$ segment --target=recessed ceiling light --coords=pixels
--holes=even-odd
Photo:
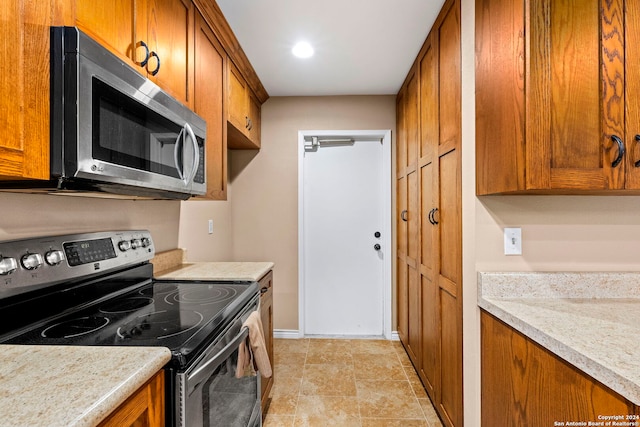
[[[292,52],[294,56],[301,58],[308,58],[314,55],[314,51],[313,47],[308,43],[306,42],[299,42],[292,48]]]

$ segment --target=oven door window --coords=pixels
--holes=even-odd
[[[203,426],[208,427],[218,426],[241,427],[249,426],[255,409],[258,386],[258,376],[236,378],[235,375],[238,351],[236,351],[227,360],[216,369],[205,383],[203,389]]]
[[[93,100],[92,135],[92,158],[113,164],[151,172],[180,179],[183,169],[183,157],[193,159],[193,145],[185,142],[188,137],[181,126],[163,117],[143,104],[122,93],[94,77],[92,81]]]

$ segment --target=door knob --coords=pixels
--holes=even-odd
[[[379,238],[381,237],[381,233],[377,231],[374,233],[374,237]]]
[[[381,247],[380,244],[375,244],[374,247],[375,250],[378,251],[382,248]]]

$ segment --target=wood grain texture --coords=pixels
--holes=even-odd
[[[52,22],[50,2],[33,2],[22,0],[4,4],[0,13],[0,109],[4,112],[0,117],[0,127],[2,134],[0,141],[0,179],[30,178],[45,179],[49,177],[49,152],[48,148],[49,134],[49,26]]]
[[[164,371],[160,371],[103,421],[99,425],[99,427],[163,427],[165,424],[165,390]]]
[[[226,72],[226,54],[212,31],[200,15],[196,12],[195,29],[195,49],[194,60],[195,64],[194,81],[194,111],[205,120],[207,125],[206,156],[205,162],[206,166],[207,192],[203,197],[199,197],[194,200],[227,200],[227,145],[225,105],[224,99]]]
[[[525,188],[525,56],[524,52],[525,42],[524,2],[509,0],[476,0],[476,180],[476,193],[480,195],[521,190]]]
[[[640,167],[636,167],[635,163],[640,160],[640,144],[636,139],[636,135],[640,135],[640,91],[640,44],[640,8],[640,2],[628,1],[625,4],[625,14],[624,18],[625,34],[625,100],[626,110],[625,125],[625,142],[628,152],[625,159],[626,165],[625,188],[629,190],[640,189]]]
[[[584,192],[624,189],[630,163],[626,158],[618,167],[611,164],[618,154],[618,147],[612,140],[613,135],[620,137],[629,148],[630,138],[625,133],[625,84],[630,81],[625,75],[625,52],[629,50],[624,38],[631,32],[624,25],[626,3],[621,0],[589,0],[580,2],[540,0],[510,2],[505,0],[476,0],[476,110],[477,194],[521,193],[532,192],[584,194]]]
[[[482,425],[519,426],[552,426],[556,422],[576,421],[589,422],[600,421],[597,415],[616,415],[639,414],[638,409],[630,402],[495,318],[483,311],[481,315],[482,358]]]

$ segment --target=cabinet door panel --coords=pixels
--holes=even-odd
[[[421,348],[422,361],[419,373],[430,396],[435,400],[435,391],[439,389],[439,382],[440,376],[439,372],[440,348],[440,324],[438,318],[438,291],[435,282],[429,277],[422,275],[421,299],[422,311],[422,350]]]
[[[226,119],[224,115],[224,79],[226,55],[221,45],[205,21],[198,12],[196,22],[195,49],[194,98],[195,112],[205,120],[207,125],[206,156],[207,192],[204,197],[208,199],[226,200],[227,176]]]
[[[193,45],[194,19],[194,7],[190,0],[150,0],[150,5],[148,19],[148,36],[150,49],[156,52],[160,61],[158,73],[154,76],[150,76],[156,83],[177,99],[190,106],[192,95],[189,84],[192,80],[190,72],[193,68],[193,55],[190,50]],[[151,58],[147,67],[150,73],[155,70],[158,65],[156,58]]]
[[[404,127],[405,127],[407,150],[407,166],[411,168],[415,168],[418,154],[420,133],[419,100],[419,82],[417,73],[413,73],[408,83],[405,98],[405,110],[404,108],[405,122]]]
[[[246,113],[248,100],[246,95],[248,90],[245,81],[236,68],[229,61],[228,66],[228,95],[229,120],[240,132],[245,133],[247,128],[247,118]]]
[[[636,167],[635,163],[640,160],[640,142],[636,141],[636,135],[640,135],[640,93],[640,51],[640,2],[628,0],[625,4],[625,28],[629,30],[625,31],[625,60],[626,66],[625,71],[626,109],[627,115],[626,119],[625,142],[628,148],[626,167],[625,187],[629,189],[640,189],[640,167]]]
[[[405,123],[405,91],[403,91],[398,94],[396,105],[396,110],[397,118],[396,125],[397,129],[396,144],[396,167],[398,175],[404,175],[407,162],[407,135],[404,123]]]
[[[106,2],[87,0],[77,0],[76,5],[76,25],[85,32],[142,73],[146,74],[146,70],[139,67],[139,63],[144,59],[145,49],[135,45],[141,41],[148,42],[147,35],[147,29],[146,0],[117,0]]]
[[[441,347],[440,364],[441,374],[439,399],[438,399],[442,414],[448,419],[449,425],[456,426],[462,425],[462,370],[461,325],[460,321],[461,317],[458,310],[459,299],[440,288],[440,305]]]
[[[528,188],[587,189],[623,188],[624,182],[624,162],[614,168],[611,164],[619,151],[611,139],[612,135],[624,138],[624,59],[622,26],[616,23],[622,16],[621,0],[611,2],[592,0],[575,3],[541,0],[531,2],[531,22],[529,60],[529,77],[527,89],[527,184]]]
[[[3,24],[0,28],[2,42],[0,46],[0,130],[0,179],[30,178],[49,179],[49,55],[49,26],[52,21],[50,3],[21,0],[23,1],[4,2],[0,15]]]
[[[404,257],[398,256],[397,261],[397,329],[400,340],[405,344],[408,340],[408,325],[409,321],[408,314],[408,267]]]
[[[452,150],[439,158],[439,210],[435,217],[439,223],[439,274],[458,286],[461,282],[461,223],[460,162],[458,150]]]

